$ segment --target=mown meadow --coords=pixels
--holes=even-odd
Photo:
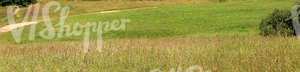
[[[126,29],[122,31],[109,31],[103,34],[103,52],[100,53],[96,51],[96,45],[97,33],[91,32],[90,48],[89,53],[84,54],[82,42],[84,35],[56,38],[50,40],[40,37],[38,32],[42,30],[46,27],[45,23],[37,24],[36,40],[28,40],[29,31],[30,27],[25,27],[21,43],[16,43],[11,34],[12,33],[0,33],[0,71],[7,72],[15,71],[18,72],[38,72],[42,71],[59,72],[131,72],[149,72],[155,69],[159,69],[164,72],[170,72],[172,68],[184,70],[191,66],[198,65],[204,69],[213,72],[300,72],[300,44],[298,39],[294,37],[264,37],[259,35],[260,32],[258,28],[260,21],[267,16],[276,8],[289,9],[294,5],[296,1],[276,0],[278,1],[236,1],[220,3],[212,2],[184,4],[172,5],[161,5],[149,6],[154,8],[148,8],[136,10],[131,10],[105,14],[95,14],[75,16],[71,16],[67,18],[65,24],[72,26],[77,23],[86,24],[93,22],[105,21],[112,22],[113,20],[128,19],[131,21],[126,25]],[[53,24],[57,24],[60,19],[52,19]],[[57,32],[59,27],[55,26]]]

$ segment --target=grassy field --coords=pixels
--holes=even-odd
[[[78,23],[82,24],[86,24],[90,22],[94,22],[105,21],[111,22],[116,19],[118,20],[123,19],[129,19],[132,21],[126,25],[126,31],[118,31],[108,32],[104,34],[104,39],[119,38],[148,38],[171,37],[209,37],[244,36],[258,36],[259,32],[258,27],[260,20],[264,18],[276,8],[283,8],[290,9],[295,2],[285,1],[276,1],[272,2],[258,1],[247,1],[245,2],[241,2],[219,3],[204,3],[188,5],[166,6],[155,8],[150,8],[142,10],[124,11],[124,12],[108,14],[98,14],[79,16],[71,17],[66,20],[65,24],[72,25]],[[57,38],[54,40],[79,40],[83,39],[83,36],[72,36],[72,38]],[[7,41],[13,41],[11,33],[6,33],[0,36]],[[28,43],[28,30],[25,29],[23,36],[23,43]],[[37,36],[41,30],[45,28],[45,24],[38,24]],[[45,40],[38,36],[36,41],[49,41]],[[96,33],[92,33],[91,38],[94,39],[96,38]],[[53,24],[57,24],[59,22],[54,20]],[[59,27],[56,27],[57,31]]]
[[[154,69],[160,69],[164,72],[169,72],[172,68],[176,68],[180,67],[184,70],[191,66],[197,65],[201,66],[206,70],[210,70],[213,72],[300,72],[299,59],[300,51],[299,39],[289,38],[274,38],[252,37],[240,37],[236,38],[232,37],[223,37],[221,38],[170,38],[148,39],[113,39],[104,41],[104,51],[100,54],[93,49],[96,47],[92,47],[91,52],[84,57],[83,51],[81,47],[83,43],[71,41],[61,42],[38,43],[26,45],[0,45],[3,47],[0,51],[1,54],[0,59],[0,67],[1,71],[15,71],[20,72],[24,71],[29,72],[33,71],[36,72],[41,71],[74,72],[94,72],[98,71],[105,72],[149,72]],[[95,41],[90,41],[94,44]]]
[[[73,25],[77,23],[84,24],[91,22],[108,21],[110,22],[116,19],[130,19],[131,22],[126,25],[126,31],[111,31],[103,34],[104,40],[104,48],[102,53],[96,52],[96,33],[91,33],[91,48],[90,53],[84,55],[82,42],[83,36],[76,36],[57,38],[50,40],[43,39],[36,35],[36,40],[32,41],[28,40],[28,33],[29,27],[26,27],[21,44],[16,43],[12,37],[11,33],[0,33],[0,71],[7,72],[13,71],[20,72],[38,72],[42,71],[59,72],[95,72],[99,71],[104,72],[148,72],[155,69],[159,69],[165,72],[170,72],[171,69],[180,67],[184,70],[191,66],[197,65],[201,66],[205,70],[209,70],[213,72],[300,72],[300,48],[299,39],[292,37],[263,37],[259,36],[258,26],[261,20],[274,10],[274,8],[290,9],[295,3],[295,1],[280,1],[237,1],[221,3],[210,2],[190,4],[170,5],[158,5],[157,8],[149,8],[145,9],[124,11],[116,13],[104,14],[96,14],[70,17],[66,20],[66,24]],[[45,28],[45,23],[39,23],[37,31],[40,31]],[[58,23],[58,20],[53,20],[54,24]]]
[[[217,2],[213,0],[210,1],[206,0],[166,0],[158,1],[144,0],[138,1],[120,0],[110,0],[104,1],[100,0],[88,1],[75,1],[57,0],[41,0],[43,1],[39,1],[40,7],[43,8],[45,4],[55,1],[60,3],[62,6],[66,7],[70,7],[70,16],[85,14],[89,13],[106,11],[113,10],[122,10],[126,9],[143,8],[148,7],[165,6],[182,5],[186,4],[190,4],[208,2]],[[23,8],[21,8],[17,15],[18,22],[21,22],[27,9]],[[6,15],[6,7],[0,7],[0,20],[2,20]],[[52,19],[59,18],[57,17],[61,14],[57,13],[50,12],[52,17],[55,17]],[[0,27],[7,25],[9,24],[5,21],[0,21]],[[40,13],[39,17],[40,19],[42,18],[41,13]],[[38,7],[36,3],[34,6],[37,7]],[[42,11],[41,8],[40,11]]]

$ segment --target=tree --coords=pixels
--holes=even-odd
[[[37,0],[1,0],[0,3],[1,6],[14,6],[23,7],[27,7],[29,5],[37,3]]]

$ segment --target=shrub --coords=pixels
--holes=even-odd
[[[37,3],[37,0],[1,0],[0,3],[1,6],[10,6],[15,5],[13,6],[25,7],[32,4]]]
[[[290,11],[289,10],[285,10],[275,9],[269,16],[261,21],[259,28],[261,32],[261,35],[266,36],[282,35],[285,36],[295,36],[294,28],[293,27],[292,20],[287,20],[291,15]]]

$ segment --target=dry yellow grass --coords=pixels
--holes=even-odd
[[[58,42],[40,43],[21,45],[1,45],[0,52],[1,53],[0,64],[5,65],[5,66],[0,67],[1,70],[16,71],[15,68],[20,68],[20,71],[27,71],[23,69],[35,71],[40,71],[40,69],[50,71],[56,70],[63,71],[96,71],[127,72],[138,71],[136,72],[147,71],[157,68],[167,71],[171,68],[180,66],[184,68],[195,65],[199,65],[214,72],[294,72],[299,71],[300,44],[298,39],[294,38],[275,38],[253,37],[241,37],[237,38],[231,37],[225,37],[223,38],[171,38],[149,39],[113,39],[104,41],[104,52],[98,54],[95,48],[95,42],[91,41],[91,48],[89,53],[83,58],[84,54],[81,52],[83,51],[81,42]],[[61,58],[62,62],[56,57]],[[26,58],[25,62],[22,58]],[[77,69],[71,69],[73,68],[79,68]],[[82,67],[89,66],[86,68]],[[59,65],[59,67],[55,66]]]

